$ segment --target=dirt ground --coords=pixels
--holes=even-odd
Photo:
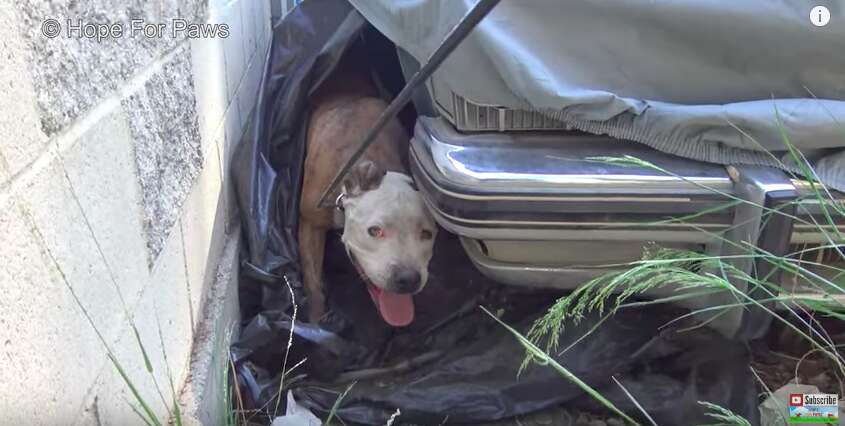
[[[752,367],[768,389],[773,392],[785,384],[794,383],[817,386],[823,393],[835,393],[845,396],[845,380],[834,361],[820,351],[814,349],[793,330],[781,323],[775,323],[764,340],[756,343],[752,346]],[[830,339],[839,346],[845,345],[845,322],[827,318],[817,318]]]

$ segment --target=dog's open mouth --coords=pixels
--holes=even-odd
[[[372,284],[368,283],[367,287],[372,298],[382,318],[390,325],[396,327],[408,326],[413,320],[415,313],[414,305],[412,295],[395,293],[377,287]]]

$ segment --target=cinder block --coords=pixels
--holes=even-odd
[[[266,1],[262,1],[260,2],[262,6],[264,24],[262,28],[263,33],[262,38],[265,44],[265,50],[269,43],[272,37],[272,27],[274,20],[272,8],[274,3],[278,3],[278,0],[270,0]]]
[[[99,416],[98,407],[98,399],[95,394],[86,405],[83,410],[72,424],[75,426],[83,426],[96,425],[100,424],[98,416]]]
[[[241,16],[243,28],[243,46],[245,54],[245,63],[249,63],[254,56],[257,44],[255,34],[254,10],[257,6],[257,1],[253,0],[237,0],[236,4],[241,10]]]
[[[226,22],[229,26],[230,32],[229,36],[224,41],[224,52],[226,63],[227,85],[227,91],[228,99],[230,103],[234,101],[241,80],[246,66],[246,59],[244,50],[243,33],[243,21],[241,15],[241,8],[236,2],[229,5],[220,11],[220,16],[221,22]]]
[[[161,259],[155,266],[134,313],[134,322],[140,336],[140,346],[131,327],[125,322],[120,340],[115,347],[115,356],[142,397],[163,423],[168,419],[167,412],[173,399],[170,384],[170,378],[177,392],[186,375],[191,344],[193,338],[190,321],[190,303],[188,298],[181,232],[176,228],[170,235],[161,255]],[[138,408],[139,405],[122,377],[112,365],[108,365],[103,371],[95,391],[98,403],[99,417],[103,424],[143,424],[128,406],[127,402]],[[140,347],[143,346],[152,367],[152,373],[147,371]]]
[[[3,385],[0,389],[0,409],[5,424],[68,424],[82,408],[85,397],[105,359],[105,350],[63,281],[67,282],[76,292],[107,340],[113,340],[119,329],[114,325],[124,313],[117,307],[116,297],[101,260],[93,249],[90,235],[82,223],[77,206],[69,199],[68,188],[57,164],[39,176],[38,183],[27,190],[28,200],[24,202],[12,201],[0,211],[0,263],[0,310],[1,345],[4,355],[0,368]]]
[[[187,283],[190,295],[193,324],[195,328],[201,316],[202,304],[213,281],[215,272],[225,239],[225,198],[222,191],[222,178],[217,145],[212,145],[212,157],[208,157],[202,173],[183,207],[181,222],[187,273]]]
[[[218,140],[218,157],[219,169],[221,173],[222,190],[222,194],[224,209],[224,221],[225,229],[227,234],[231,233],[232,229],[230,224],[238,220],[237,213],[237,203],[235,198],[233,185],[231,181],[231,172],[225,168],[229,165],[225,156],[229,149],[228,138],[225,133],[225,126],[221,130]]]
[[[105,117],[81,137],[77,143],[62,154],[63,164],[72,188],[108,266],[129,306],[134,306],[149,275],[147,250],[142,221],[141,195],[135,171],[135,162],[128,122],[121,110],[117,109],[112,114]]]
[[[94,239],[90,219],[84,215],[76,195],[72,189],[61,165],[57,160],[48,164],[19,195],[22,207],[31,214],[33,224],[37,227],[37,232],[43,237],[45,246],[57,263],[68,283],[73,287],[99,329],[109,342],[113,342],[120,330],[117,324],[125,315],[118,293],[119,283],[113,279],[102,255],[102,247],[98,248],[99,242]],[[49,319],[53,323],[63,316],[57,316]],[[68,303],[72,308],[74,302],[69,298]],[[86,366],[74,366],[78,368],[86,368]]]
[[[200,38],[191,40],[190,44],[195,94],[197,103],[197,110],[204,157],[209,152],[209,144],[213,143],[215,135],[222,127],[225,114],[228,103],[226,66],[223,48],[224,40],[219,38]]]
[[[252,6],[253,14],[253,25],[252,29],[256,42],[256,55],[260,55],[265,44],[265,40],[266,29],[263,27],[269,23],[265,18],[265,10],[269,4],[269,0],[259,0]]]
[[[228,348],[231,340],[237,336],[236,326],[239,318],[237,283],[239,233],[236,231],[227,236],[224,249],[209,294],[208,300],[203,309],[203,319],[192,351],[190,371],[179,400],[184,414],[183,425],[211,425],[224,424],[222,420],[226,414],[223,402],[224,390],[227,384],[224,378],[228,363]]]
[[[2,155],[2,152],[0,152],[0,188],[3,188],[10,178],[11,176],[8,166],[5,160]]]
[[[258,90],[261,84],[261,81],[264,71],[266,65],[267,57],[266,51],[262,51],[257,54],[252,67],[251,71],[250,80],[252,84],[251,93],[253,93],[253,97],[257,102],[258,96]]]
[[[240,224],[239,208],[236,196],[231,170],[230,170],[224,174],[223,185],[223,194],[225,201],[225,222],[226,232],[229,233]],[[231,165],[231,154],[227,160],[221,157],[221,162],[226,161]]]
[[[169,233],[178,220],[180,209],[202,167],[203,162],[189,48],[184,44],[180,51],[145,83],[143,87],[122,102],[123,109],[129,119],[130,131],[135,145],[136,161],[144,209],[144,221],[148,247],[150,252],[150,264],[154,263]]]
[[[207,10],[208,22],[213,23],[217,23],[222,22],[219,17],[223,15],[223,11],[227,8],[229,4],[232,0],[207,0]]]
[[[173,1],[178,5],[180,18],[184,19],[190,23],[196,23],[207,22],[207,19],[210,5],[208,0],[181,0],[179,1]]]
[[[238,94],[238,98],[241,106],[241,112],[243,124],[245,125],[248,117],[251,115],[255,108],[258,100],[258,90],[260,85],[266,59],[266,55],[263,53],[256,54],[245,74],[244,80],[242,83],[242,87]]]
[[[104,39],[99,42],[83,37],[67,37],[68,21],[122,23],[130,31],[130,18],[140,18],[149,24],[168,23],[179,14],[179,5],[174,2],[152,2],[143,0],[80,2],[54,2],[39,0],[26,0],[15,2],[4,2],[13,4],[18,16],[18,20],[5,22],[19,22],[20,33],[26,42],[31,53],[30,69],[43,131],[50,137],[95,106],[155,59],[175,47],[177,41],[168,34],[158,37],[128,36]],[[41,24],[48,18],[56,19],[64,32],[62,36],[47,38],[42,33]]]
[[[19,36],[18,19],[13,2],[2,2],[0,8],[0,46],[0,52],[4,52],[0,61],[0,87],[2,91],[0,98],[0,168],[0,183],[5,182],[12,174],[16,174],[35,159],[46,147],[47,137],[41,130],[40,120],[35,102],[36,96],[32,85],[27,59],[30,55],[29,48],[24,40]]]
[[[220,153],[222,161],[222,168],[224,175],[228,172],[229,158],[230,160],[234,147],[240,142],[242,135],[244,122],[241,120],[246,120],[246,117],[241,115],[239,98],[234,98],[226,113],[224,125],[225,129],[225,140],[222,146],[223,148]]]
[[[284,6],[284,0],[268,0],[270,4],[270,9],[271,15],[274,19],[278,19],[285,13]]]
[[[239,91],[237,95],[237,101],[239,105],[240,113],[242,122],[241,127],[246,126],[250,121],[257,102],[257,93],[261,76],[261,64],[256,55],[256,58],[250,65],[246,72]],[[239,140],[235,140],[235,144],[231,144],[230,149],[226,151],[227,155],[231,155]]]

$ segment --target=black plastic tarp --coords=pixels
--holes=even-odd
[[[335,414],[349,424],[383,424],[400,408],[399,422],[426,424],[481,422],[512,417],[561,404],[586,410],[601,410],[592,399],[549,367],[535,365],[517,375],[526,352],[508,332],[477,308],[483,305],[523,332],[561,294],[500,286],[476,272],[455,236],[439,233],[428,286],[415,299],[417,315],[413,325],[400,329],[389,328],[379,317],[353,267],[348,263],[337,234],[328,237],[324,280],[327,291],[328,315],[317,325],[296,318],[292,346],[288,349],[294,312],[305,312],[296,241],[297,222],[309,94],[328,77],[341,59],[388,62],[382,39],[345,0],[308,0],[277,23],[254,118],[236,152],[232,167],[243,232],[239,290],[243,329],[230,348],[239,387],[246,409],[264,409],[273,414],[282,370],[308,359],[284,378],[299,403],[324,417],[347,388]],[[660,328],[680,313],[669,307],[623,310],[565,353],[554,354],[559,362],[631,415],[638,416],[638,410],[611,378],[616,377],[659,424],[691,424],[706,421],[698,401],[714,402],[757,423],[757,391],[748,366],[748,350],[741,344],[725,340],[703,328],[678,334],[676,326]],[[579,325],[567,325],[561,340],[562,349],[593,327],[599,318],[587,317]],[[345,57],[352,46],[364,46],[372,57]]]

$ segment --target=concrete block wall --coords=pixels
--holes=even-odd
[[[134,411],[139,405],[107,355],[107,346],[159,419],[167,419],[167,407],[174,399],[169,377],[182,403],[195,403],[209,365],[210,347],[226,348],[219,336],[231,327],[236,306],[232,265],[236,256],[237,223],[228,175],[231,154],[251,116],[269,45],[273,2],[266,0],[97,0],[88,2],[27,0],[0,3],[0,176],[0,418],[0,424],[144,424]],[[128,35],[101,40],[65,36],[45,37],[42,24],[51,17],[64,27],[68,18],[86,23],[119,23],[129,30],[131,18],[167,26],[161,38]],[[192,23],[227,24],[230,36],[211,38],[171,37],[173,18]],[[207,424],[218,423],[207,412],[201,420]],[[139,339],[153,370],[148,372]],[[196,406],[184,410],[196,417]],[[228,272],[221,274],[221,257]]]

